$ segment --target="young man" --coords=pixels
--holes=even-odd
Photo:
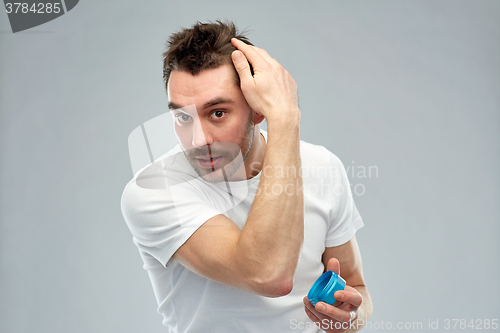
[[[172,35],[164,59],[164,78],[179,145],[154,163],[137,174],[125,188],[122,199],[122,210],[150,277],[164,323],[171,332],[319,332],[320,328],[328,332],[344,332],[358,330],[371,314],[371,301],[363,279],[361,258],[354,234],[363,224],[354,203],[344,167],[338,158],[324,148],[300,141],[299,131],[300,115],[295,82],[288,72],[264,50],[251,45],[244,35],[239,34],[233,23],[197,24]],[[319,301],[314,307],[307,299],[307,292],[317,278],[327,269],[340,273],[348,284],[345,290],[336,292],[334,306]],[[268,132],[261,131],[259,125],[266,118]]]

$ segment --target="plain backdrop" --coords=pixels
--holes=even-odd
[[[421,332],[432,331],[427,324],[437,321],[442,332],[447,318],[473,321],[500,318],[500,245],[500,1],[178,1],[82,0],[72,11],[51,22],[20,33],[12,34],[6,13],[0,13],[0,192],[0,331],[8,333],[166,332],[156,311],[156,301],[146,272],[120,210],[120,199],[124,186],[132,177],[127,140],[130,133],[143,123],[167,111],[167,101],[162,82],[161,56],[168,35],[197,21],[233,19],[241,29],[248,28],[252,42],[267,51],[291,73],[298,85],[302,116],[301,139],[327,147],[344,161],[355,193],[354,197],[366,226],[356,233],[363,258],[365,277],[375,305],[372,331],[385,331],[380,325],[422,322]],[[472,331],[457,327],[456,332]]]

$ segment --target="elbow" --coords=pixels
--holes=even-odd
[[[252,283],[252,288],[254,292],[262,296],[273,298],[281,297],[288,295],[292,291],[293,287],[293,277],[288,278],[281,278],[272,280],[262,279],[257,280]]]
[[[271,297],[281,297],[290,294],[293,288],[293,280],[292,278],[280,282],[276,287],[272,296],[268,296]]]

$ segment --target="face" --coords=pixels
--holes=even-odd
[[[254,134],[254,113],[247,103],[235,80],[236,74],[232,65],[228,64],[214,69],[204,70],[196,75],[183,71],[173,70],[170,76],[168,86],[169,107],[173,116],[176,135],[188,160],[199,175],[207,181],[214,182],[232,179],[246,179],[245,167],[243,163],[252,150]]]

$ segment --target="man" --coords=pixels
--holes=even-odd
[[[328,332],[356,331],[373,311],[362,273],[361,258],[354,234],[363,224],[353,201],[345,170],[339,159],[324,148],[300,141],[300,113],[295,82],[288,72],[264,50],[253,46],[236,29],[233,23],[197,24],[172,35],[164,59],[164,77],[175,130],[179,145],[136,175],[126,187],[122,199],[122,210],[150,277],[164,323],[171,332],[319,332],[320,328]],[[317,278],[326,270],[339,271],[347,283],[346,290],[335,292],[335,305],[319,302],[314,306],[306,299],[307,292]],[[259,125],[266,118],[268,132],[261,131]]]

